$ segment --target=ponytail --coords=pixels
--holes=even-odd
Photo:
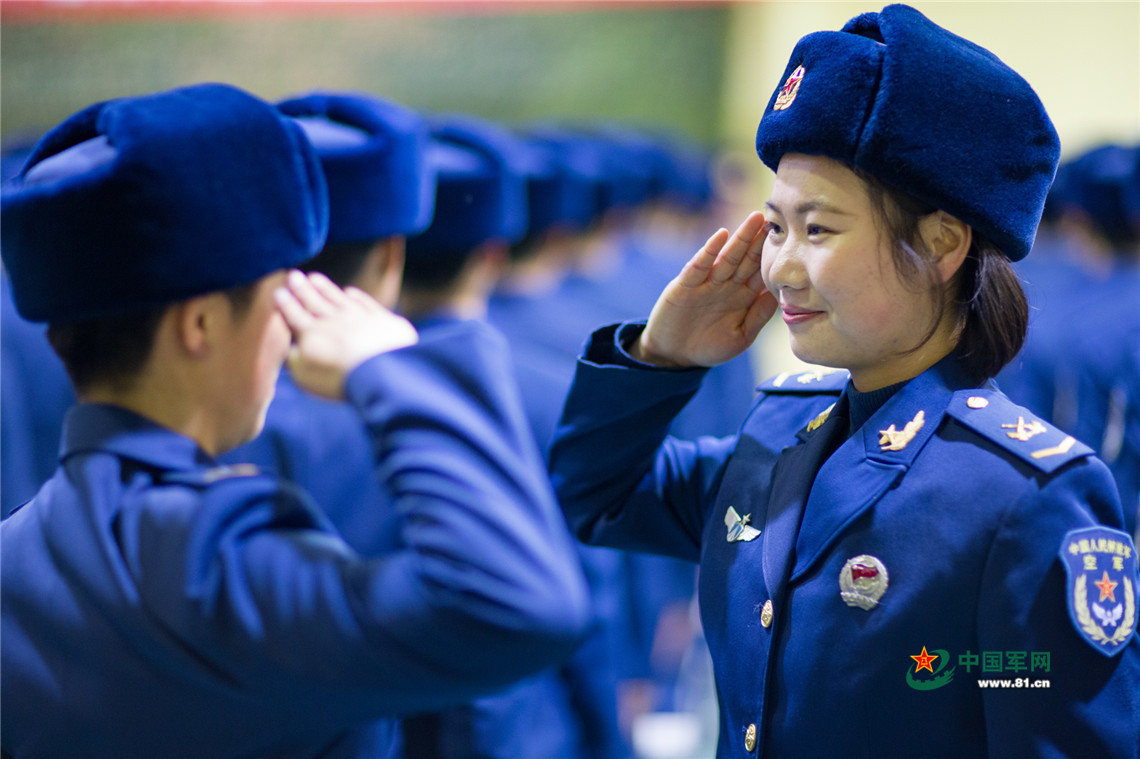
[[[965,368],[976,381],[980,382],[995,375],[1017,355],[1024,343],[1028,324],[1028,303],[1022,286],[1007,257],[993,244],[975,231],[973,244],[960,272],[958,308],[959,339],[956,351]]]

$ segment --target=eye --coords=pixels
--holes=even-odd
[[[831,231],[817,224],[807,224],[805,231],[809,237],[813,237],[827,234]]]
[[[768,236],[778,236],[783,234],[783,229],[777,224],[771,221],[766,221],[763,228],[764,233]]]

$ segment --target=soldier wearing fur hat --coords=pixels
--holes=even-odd
[[[49,132],[2,195],[3,253],[21,315],[45,322],[81,399],[65,421],[61,466],[35,497],[0,524],[2,739],[5,757],[385,756],[397,714],[465,700],[538,670],[571,650],[584,624],[584,585],[513,396],[488,389],[475,398],[464,390],[501,370],[503,342],[483,330],[419,339],[409,324],[358,290],[342,290],[320,275],[286,271],[310,258],[324,243],[329,209],[321,166],[301,128],[269,104],[228,85],[208,84],[92,105]],[[395,546],[381,557],[363,557],[348,547],[308,495],[251,467],[217,467],[215,456],[257,434],[286,354],[297,385],[351,403],[368,424],[378,469],[405,519]],[[465,361],[454,361],[454,341],[462,342]]]
[[[991,53],[941,28],[910,7],[894,5],[853,18],[841,31],[812,33],[799,41],[759,123],[758,156],[777,174],[765,214],[753,213],[735,232],[717,231],[662,294],[647,322],[602,328],[588,342],[553,446],[550,465],[561,502],[577,535],[590,542],[683,557],[700,563],[700,613],[714,663],[720,708],[719,756],[1135,757],[1140,749],[1140,641],[1136,640],[1138,565],[1111,476],[1091,449],[1009,401],[989,380],[1018,350],[1026,328],[1026,302],[1009,262],[1027,254],[1060,153],[1057,135],[1032,87]],[[823,369],[769,379],[737,436],[688,442],[665,437],[669,421],[698,387],[706,368],[741,353],[779,310],[797,356]]]

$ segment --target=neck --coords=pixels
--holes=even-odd
[[[104,385],[91,388],[79,395],[80,402],[97,403],[118,406],[144,417],[161,426],[192,439],[205,451],[213,457],[223,450],[217,425],[212,422],[204,406],[187,401],[191,396],[181,391],[183,383],[166,381],[158,382],[143,376],[127,387],[110,386]]]
[[[566,267],[562,259],[540,253],[534,257],[511,264],[498,286],[502,292],[519,295],[539,296],[551,293],[558,289],[566,275]]]
[[[888,367],[872,366],[851,371],[851,380],[854,388],[861,393],[868,393],[909,380],[921,374],[947,356],[953,349],[955,344],[932,339],[920,348],[905,356],[902,361],[893,363]]]
[[[400,296],[400,312],[413,321],[424,318],[436,313],[447,313],[462,319],[484,319],[487,313],[489,299],[501,275],[506,254],[500,246],[484,246],[474,253],[451,283],[439,287],[427,288],[405,283]]]
[[[410,320],[414,321],[421,320],[434,314],[445,313],[461,319],[484,319],[487,313],[488,296],[451,287],[440,290],[418,289],[405,286],[400,297],[400,313]]]

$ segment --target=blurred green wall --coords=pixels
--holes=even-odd
[[[384,4],[308,8],[277,13],[270,2],[251,10],[201,10],[189,15],[158,14],[152,4],[133,15],[97,15],[79,8],[71,16],[55,12],[31,19],[0,8],[0,130],[5,134],[49,126],[91,102],[208,80],[229,82],[271,100],[315,87],[365,90],[425,111],[463,111],[509,123],[548,118],[614,119],[636,125],[664,126],[708,144],[719,134],[720,98],[728,7],[724,5],[587,5],[580,9],[529,3],[519,7],[490,6],[490,12],[466,12],[458,5],[427,5],[427,10]]]

